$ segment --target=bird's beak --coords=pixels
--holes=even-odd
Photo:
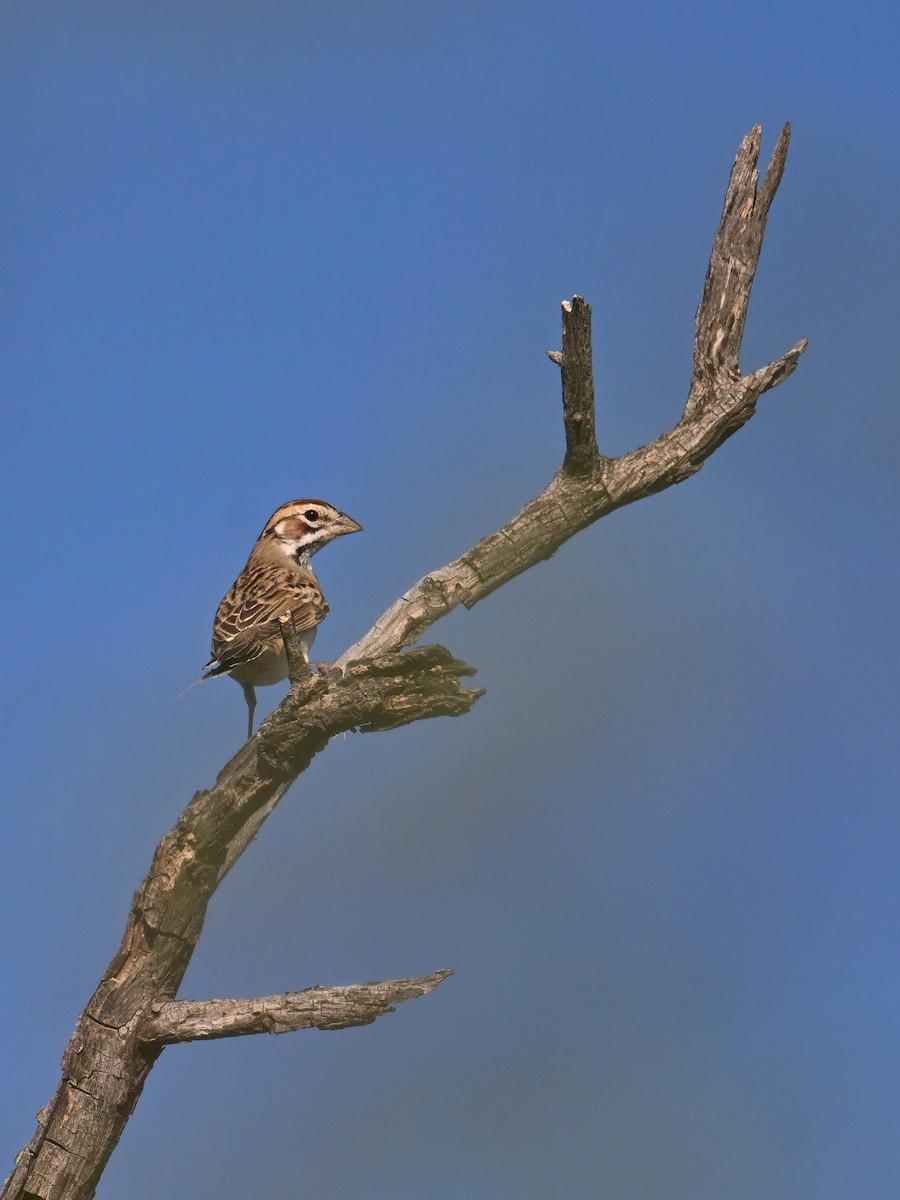
[[[357,522],[346,514],[340,512],[337,524],[336,536],[340,536],[354,533],[362,531],[363,527]]]

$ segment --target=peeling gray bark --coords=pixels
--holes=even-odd
[[[786,162],[790,130],[784,129],[761,185],[757,169],[761,130],[757,127],[742,141],[733,167],[697,315],[693,379],[679,424],[649,444],[616,459],[601,455],[596,442],[589,306],[579,296],[563,304],[563,348],[549,355],[561,368],[566,451],[563,463],[547,487],[504,527],[482,539],[461,557],[417,581],[325,675],[310,675],[290,623],[284,631],[292,684],[288,697],[223,769],[213,787],[197,793],[157,848],[148,875],[136,893],[119,950],[78,1022],[64,1053],[61,1081],[0,1195],[3,1200],[89,1200],[141,1092],[146,1077],[164,1046],[181,1041],[314,1028],[336,1029],[371,1022],[401,1001],[433,990],[448,974],[242,1000],[178,1000],[174,999],[201,932],[207,905],[214,891],[296,777],[337,732],[382,731],[425,718],[466,713],[482,693],[462,686],[461,679],[474,672],[438,645],[408,650],[434,622],[462,603],[468,608],[528,568],[549,557],[575,533],[612,511],[688,478],[753,415],[758,398],[792,374],[807,342],[801,341],[772,363],[742,376],[739,353],[768,213]]]

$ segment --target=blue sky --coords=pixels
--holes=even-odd
[[[183,996],[246,995],[455,968],[451,982],[365,1030],[170,1048],[157,1065],[97,1196],[464,1198],[610,1197],[616,1200],[813,1200],[896,1195],[900,1169],[896,1124],[900,1098],[896,732],[898,113],[894,6],[527,3],[6,3],[0,13],[0,352],[6,609],[2,730],[7,832],[0,858],[4,945],[0,1150],[7,1170],[56,1084],[64,1040],[112,954],[156,840],[241,741],[244,702],[227,679],[174,701],[205,660],[212,614],[270,512],[289,497],[324,496],[366,526],[316,559],[332,611],[315,649],[334,658],[410,583],[504,521],[544,485],[562,457],[558,372],[544,352],[559,345],[559,301],[578,291],[593,304],[600,446],[615,455],[651,439],[677,421],[690,377],[692,322],[731,160],[743,133],[760,121],[767,156],[785,119],[795,131],[787,173],[772,213],[744,346],[747,369],[810,337],[798,374],[760,403],[758,416],[687,483],[612,516],[469,613],[455,613],[432,633],[476,667],[487,693],[469,717],[334,743],[291,792],[215,899]]]

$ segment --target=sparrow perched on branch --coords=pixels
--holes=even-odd
[[[242,572],[219,605],[214,621],[211,649],[212,658],[205,668],[202,680],[227,673],[242,686],[248,709],[248,736],[252,736],[256,686],[272,685],[288,677],[288,665],[282,637],[282,623],[291,616],[296,629],[303,633],[301,641],[307,657],[320,623],[330,611],[310,563],[311,556],[336,537],[361,531],[362,526],[342,512],[321,500],[305,499],[284,503],[270,518],[259,537]]]

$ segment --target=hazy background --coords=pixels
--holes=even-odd
[[[765,160],[785,119],[795,139],[767,236],[744,352],[750,370],[809,336],[799,370],[693,480],[603,521],[481,605],[444,621],[432,634],[477,667],[487,694],[470,716],[332,744],[289,795],[215,899],[183,996],[247,995],[455,968],[453,980],[367,1029],[170,1048],[161,1059],[98,1191],[101,1199],[246,1198],[733,1200],[896,1197],[900,1180],[900,958],[896,734],[898,125],[896,6],[795,3],[278,3],[6,1],[0,10],[0,302],[4,599],[4,772],[1,1176],[57,1084],[62,1046],[111,955],[157,839],[242,740],[241,691],[228,680],[175,699],[205,661],[212,615],[271,510],[290,497],[323,496],[366,525],[316,560],[332,609],[316,651],[334,658],[412,581],[503,522],[546,483],[562,457],[558,370],[544,355],[559,344],[559,301],[579,291],[593,304],[600,445],[615,455],[651,439],[678,420],[689,380],[693,316],[733,154],[747,129],[762,122]]]

